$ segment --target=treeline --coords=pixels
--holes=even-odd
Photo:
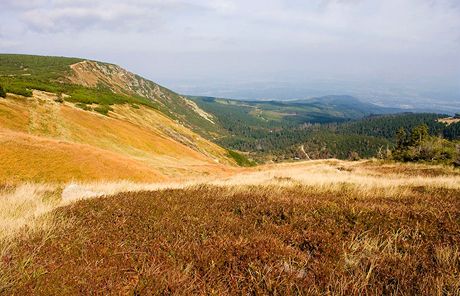
[[[281,161],[298,158],[306,158],[305,154],[299,150],[302,145],[309,157],[313,159],[326,158],[336,158],[345,159],[350,157],[350,155],[358,155],[361,157],[369,157],[374,156],[380,147],[385,147],[391,145],[391,142],[384,138],[380,138],[376,137],[351,133],[347,134],[337,133],[337,126],[332,124],[321,125],[316,123],[315,125],[305,125],[298,127],[283,127],[275,129],[257,129],[246,127],[241,134],[235,134],[218,139],[218,143],[228,148],[241,151],[250,152],[254,158],[261,160],[266,160]]]
[[[459,140],[460,138],[460,122],[455,123],[451,124],[444,128],[443,132],[443,136],[447,139],[452,140]]]
[[[397,132],[396,137],[396,146],[385,156],[388,158],[400,161],[419,161],[439,163],[460,165],[460,144],[442,138],[438,136],[431,136],[429,132],[429,128],[427,124],[422,124],[413,128],[408,134],[402,126]]]
[[[294,125],[284,122],[263,122],[258,124],[252,116],[249,123],[246,119],[248,110],[239,107],[231,108],[226,111],[219,110],[219,112],[229,112],[223,117],[219,117],[219,123],[227,130],[228,134],[218,139],[218,143],[230,149],[249,152],[253,158],[263,161],[269,160],[280,161],[309,158],[314,159],[329,158],[350,159],[365,158],[379,156],[395,148],[397,144],[396,135],[400,128],[410,135],[413,129],[421,125],[425,125],[429,136],[434,140],[430,144],[435,145],[434,139],[447,139],[440,142],[444,145],[450,140],[460,140],[460,123],[447,125],[437,120],[448,115],[425,113],[406,113],[391,115],[374,115],[362,119],[340,123],[315,124],[307,123],[300,125]]]
[[[322,130],[310,132],[300,143],[272,151],[268,155],[273,161],[280,161],[292,159],[322,159],[326,158],[353,159],[365,158],[374,156],[381,147],[387,147],[390,143],[385,139],[354,134],[346,135],[337,134],[327,130],[321,129]]]
[[[377,115],[369,116],[359,120],[346,123],[338,126],[337,132],[344,134],[357,134],[384,138],[393,141],[399,128],[402,127],[408,132],[417,126],[424,124],[427,125],[430,134],[433,135],[442,136],[446,125],[437,121],[440,118],[447,117],[448,115],[429,113],[401,113],[403,114],[383,115]]]

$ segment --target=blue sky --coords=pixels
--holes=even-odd
[[[314,0],[310,1],[254,0],[250,1],[210,0],[134,0],[130,1],[112,0],[1,0],[0,52],[8,52],[83,57],[116,63],[144,76],[181,92],[197,94],[233,96],[244,98],[299,98],[322,94],[340,93],[368,97],[375,101],[413,104],[432,100],[455,103],[460,101],[460,1],[456,0]]]

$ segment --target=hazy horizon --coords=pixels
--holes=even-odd
[[[92,1],[86,0],[4,0],[0,15],[3,21],[0,25],[0,52],[83,57],[119,64],[127,69],[184,94],[219,96],[241,99],[291,99],[333,94],[352,95],[385,105],[412,106],[439,106],[441,110],[460,110],[460,4],[453,0],[392,0],[379,3],[368,0],[318,0],[309,2],[272,0],[264,1],[186,1],[156,1],[136,0],[129,3],[117,0]]]

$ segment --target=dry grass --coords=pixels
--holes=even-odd
[[[445,168],[444,174],[428,172],[429,166],[397,165],[367,162],[318,161],[252,169],[225,179],[212,177],[172,183],[145,184],[128,182],[73,183],[62,188],[45,185],[3,188],[2,198],[8,201],[0,213],[17,213],[1,216],[0,222],[6,231],[16,229],[13,241],[4,239],[1,257],[0,285],[6,294],[89,294],[93,293],[140,294],[331,294],[458,295],[460,291],[460,178],[457,171]],[[37,213],[45,213],[40,220],[36,219]],[[17,232],[19,225],[30,225]],[[431,167],[435,172],[442,167]]]
[[[85,145],[40,137],[0,129],[0,182],[13,182],[19,184],[23,182],[68,182],[72,180],[88,181],[93,180],[115,180],[126,179],[140,181],[157,181],[166,179],[158,170],[143,163],[142,161],[108,151]]]
[[[360,162],[353,162],[334,160],[323,160],[252,168],[227,173],[228,177],[216,176],[198,176],[182,178],[177,178],[173,181],[152,183],[142,183],[124,180],[124,181],[72,182],[64,190],[64,200],[75,200],[83,198],[96,197],[106,195],[114,195],[121,192],[136,191],[154,191],[166,189],[181,189],[200,184],[206,184],[224,187],[230,186],[236,189],[240,187],[244,190],[247,185],[266,185],[283,187],[297,185],[309,186],[311,190],[317,193],[327,192],[332,193],[340,192],[346,188],[353,188],[353,192],[362,197],[370,197],[383,193],[398,195],[404,195],[413,188],[444,189],[460,189],[460,171],[449,167],[406,164],[383,164],[379,162],[366,161]],[[431,168],[435,172],[443,170],[444,174],[428,172]],[[379,172],[384,169],[384,173]]]
[[[296,186],[304,186],[313,194],[339,194],[346,192],[353,194],[356,198],[367,199],[384,194],[391,195],[395,197],[403,197],[415,190],[431,190],[460,189],[460,171],[447,167],[406,164],[384,164],[377,162],[352,162],[333,160],[325,160],[261,167],[248,169],[225,178],[208,176],[177,179],[173,181],[150,183],[142,183],[127,180],[117,181],[121,176],[116,176],[117,172],[125,173],[129,176],[133,177],[133,172],[127,171],[110,170],[111,176],[115,175],[115,181],[105,180],[89,182],[79,181],[74,181],[67,184],[39,184],[27,183],[19,186],[13,185],[6,185],[0,191],[2,198],[6,201],[2,205],[0,220],[7,221],[10,212],[17,212],[13,202],[27,210],[34,212],[36,207],[42,209],[40,213],[47,212],[57,207],[69,204],[78,200],[97,197],[114,195],[125,192],[156,191],[170,189],[184,189],[202,184],[224,187],[231,187],[233,191],[246,191],[248,186],[265,186],[281,188]],[[19,211],[17,215],[26,221],[37,215],[29,215]],[[25,224],[16,222],[8,223],[4,221],[4,225],[15,225],[19,227]],[[52,201],[42,196],[53,196],[52,202],[43,203],[43,201]],[[436,173],[429,173],[430,169],[434,172],[444,170],[444,174]],[[4,232],[8,232],[8,227],[4,226]],[[91,175],[93,181],[98,179]],[[30,166],[24,169],[32,170]]]
[[[353,186],[339,193],[318,193],[307,186],[295,185],[282,187],[270,186],[225,187],[205,186],[149,192],[122,193],[116,196],[81,201],[53,212],[53,218],[75,222],[58,228],[44,242],[42,234],[20,240],[8,253],[9,263],[13,267],[25,257],[30,258],[29,263],[18,273],[16,268],[10,270],[16,282],[4,292],[22,294],[88,293],[141,294],[159,293],[188,294],[343,294],[446,294],[456,295],[460,290],[458,256],[460,207],[458,190],[428,191],[422,193],[415,189],[401,198],[386,194],[367,199],[355,198]]]
[[[69,103],[60,104],[54,101],[55,95],[35,90],[33,98],[22,98],[10,97],[0,100],[0,176],[0,182],[59,182],[99,180],[125,180],[150,182],[166,180],[162,177],[193,176],[203,174],[225,174],[233,169],[227,166],[230,162],[224,149],[208,141],[155,110],[146,107],[132,108],[128,105],[115,106],[109,117],[92,112],[84,111]]]
[[[8,259],[11,249],[15,244],[16,240],[20,237],[24,239],[30,238],[31,235],[39,235],[46,238],[54,230],[53,219],[48,213],[59,205],[61,200],[61,189],[55,186],[31,184],[26,183],[19,186],[5,185],[0,188],[0,258],[4,264]],[[12,277],[12,274],[0,272],[0,291],[15,282],[16,278]],[[28,254],[16,267],[19,271],[28,264],[31,254]]]
[[[38,221],[37,218],[55,208],[60,203],[61,197],[61,190],[55,186],[30,184],[24,184],[16,187],[12,186],[4,186],[0,192],[0,211],[1,215],[0,224],[0,239],[13,235],[21,228],[25,226],[34,229],[37,225],[33,224]]]

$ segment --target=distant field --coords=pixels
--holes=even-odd
[[[149,184],[119,183],[76,184],[63,187],[54,185],[27,185],[1,188],[0,224],[3,230],[0,248],[0,292],[7,294],[135,294],[327,294],[342,295],[359,294],[458,295],[460,291],[460,171],[449,167],[373,162],[349,162],[332,160],[259,167],[244,170],[226,178],[211,178],[181,183]],[[107,196],[76,201],[79,197]],[[17,223],[30,227],[17,229]]]
[[[460,122],[460,118],[457,118],[450,117],[446,118],[442,118],[437,121],[444,123],[448,125],[458,123]]]

